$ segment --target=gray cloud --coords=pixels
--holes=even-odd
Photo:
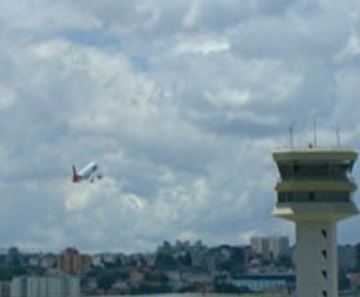
[[[277,173],[271,157],[272,150],[289,142],[287,131],[294,124],[296,145],[305,145],[313,139],[313,120],[316,115],[319,123],[319,142],[328,145],[335,144],[335,128],[340,125],[342,145],[358,147],[357,140],[360,133],[357,111],[359,38],[358,3],[350,0],[340,7],[336,1],[159,1],[109,1],[50,2],[30,1],[18,7],[8,0],[0,3],[0,131],[2,136],[0,140],[0,220],[2,245],[16,244],[33,249],[60,249],[68,245],[90,250],[150,250],[165,240],[185,239],[194,240],[201,239],[208,244],[231,243],[246,243],[252,234],[293,234],[292,225],[270,216],[275,198],[274,187]],[[98,161],[104,168],[105,178],[99,183],[75,185],[70,182],[71,164],[83,165],[92,160]],[[341,225],[341,241],[356,241],[350,221]]]

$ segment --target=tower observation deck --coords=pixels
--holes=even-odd
[[[275,188],[277,195],[277,200],[273,215],[295,222],[296,228],[296,242],[295,259],[297,278],[297,297],[338,297],[337,249],[336,222],[358,214],[358,210],[353,200],[353,194],[357,187],[352,176],[352,170],[357,157],[357,152],[351,149],[339,148],[307,148],[299,149],[291,148],[274,151],[273,158],[277,165],[280,176]]]

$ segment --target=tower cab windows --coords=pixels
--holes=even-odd
[[[302,162],[295,161],[279,164],[278,165],[279,169],[282,180],[287,180],[294,179],[298,180],[317,179],[340,180],[348,180],[352,169],[352,164],[342,163],[332,163],[328,162],[320,163],[308,163]]]
[[[304,191],[302,192],[278,192],[278,203],[289,203],[293,202],[300,203],[325,202],[336,202],[334,203],[341,202],[351,202],[351,195],[347,192],[334,192],[316,191],[318,192],[310,191]]]

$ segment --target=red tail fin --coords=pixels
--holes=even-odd
[[[73,173],[72,177],[72,181],[75,182],[75,183],[80,181],[80,177],[77,173],[75,165],[72,165],[72,169]]]

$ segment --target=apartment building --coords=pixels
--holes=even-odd
[[[80,281],[79,277],[75,276],[61,275],[63,276],[46,276],[42,277],[38,276],[28,276],[16,277],[11,281],[10,288],[10,297],[80,297]]]
[[[357,267],[356,248],[355,246],[349,245],[338,245],[338,266],[340,270],[355,270]]]
[[[9,297],[10,295],[10,281],[0,281],[0,297]]]
[[[274,237],[252,237],[250,240],[251,249],[257,254],[261,255],[266,259],[275,259],[281,255],[285,254],[289,251],[290,247],[289,242],[289,238],[284,236],[276,237],[272,236]]]
[[[77,249],[73,248],[67,248],[58,256],[57,263],[57,267],[60,271],[71,274],[77,274],[82,272],[92,263],[92,259],[90,256],[86,255],[80,254]]]

